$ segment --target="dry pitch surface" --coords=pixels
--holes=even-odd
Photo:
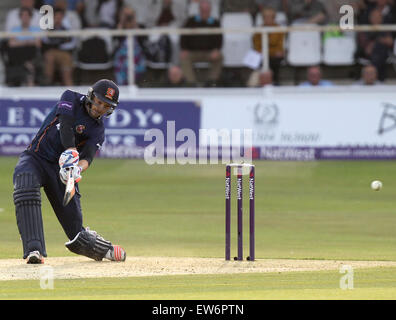
[[[104,277],[136,277],[170,275],[203,274],[261,273],[335,270],[339,270],[341,266],[348,265],[354,268],[396,267],[396,262],[392,261],[346,261],[324,260],[298,260],[276,259],[260,259],[253,262],[245,261],[225,261],[219,258],[194,258],[172,257],[127,257],[126,262],[117,262],[105,261],[97,262],[84,257],[54,257],[45,259],[45,265],[27,265],[25,261],[20,259],[0,259],[0,280],[23,280],[40,279],[41,267],[46,266],[52,267],[54,278],[59,279],[95,278]]]

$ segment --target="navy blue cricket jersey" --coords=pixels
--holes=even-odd
[[[59,100],[45,119],[41,127],[29,146],[28,149],[34,152],[39,156],[51,162],[57,162],[61,154],[65,149],[61,141],[59,127],[59,115],[63,114],[71,116],[74,118],[73,130],[74,134],[76,147],[80,154],[80,160],[87,156],[85,151],[90,150],[90,154],[93,150],[97,151],[104,142],[104,125],[102,120],[95,120],[89,115],[84,105],[86,96],[77,92],[66,90],[62,95],[60,100]]]

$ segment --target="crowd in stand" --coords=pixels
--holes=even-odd
[[[92,28],[103,28],[103,34],[86,38],[72,37],[50,37],[44,38],[17,36],[2,41],[0,49],[6,72],[5,83],[9,86],[79,85],[76,73],[78,68],[86,73],[97,70],[108,72],[108,77],[113,79],[120,85],[128,85],[128,45],[125,37],[107,37],[105,31],[109,29],[126,29],[171,27],[182,28],[212,28],[221,27],[221,17],[230,12],[247,12],[254,21],[260,20],[258,25],[269,26],[303,24],[315,24],[320,25],[339,24],[341,5],[350,5],[354,9],[355,23],[363,25],[396,24],[396,6],[393,0],[186,0],[20,0],[20,6],[7,12],[4,30],[11,32],[29,31],[40,32],[40,8],[44,5],[51,5],[54,10],[54,30],[76,30]],[[137,36],[133,39],[135,80],[138,86],[189,87],[221,87],[227,85],[223,51],[224,35],[220,34],[174,36],[164,34],[148,36]],[[395,35],[391,32],[358,32],[356,36],[357,49],[355,57],[361,64],[361,78],[356,84],[369,85],[380,84],[387,79],[388,62],[393,55]],[[280,72],[286,57],[285,41],[287,34],[272,32],[269,36],[269,70],[263,70],[260,64],[256,69],[248,68],[248,76],[241,86],[258,87],[269,85],[281,85]],[[307,68],[306,79],[300,86],[331,86],[333,82],[323,80],[321,66],[314,65]],[[151,82],[147,76],[150,70],[161,69],[165,75],[163,81]],[[261,34],[253,34],[251,38],[251,48],[258,53],[262,52]],[[198,63],[204,63],[207,71],[203,83],[197,75]]]

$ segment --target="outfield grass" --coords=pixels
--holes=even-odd
[[[342,300],[371,300],[376,299],[387,300],[396,298],[396,268],[355,269],[353,288],[344,290],[340,288],[340,274],[336,271],[252,274],[171,276],[150,277],[112,278],[74,280],[54,280],[53,289],[42,290],[38,280],[22,281],[2,281],[0,288],[0,299],[74,299],[95,300],[103,299],[164,300],[261,300],[286,300],[327,300],[331,299]]]
[[[396,173],[396,163],[371,161],[275,162],[256,162],[256,257],[261,258],[363,260],[396,260],[396,215],[395,211]],[[125,247],[129,256],[163,256],[224,257],[224,177],[225,169],[223,165],[200,165],[192,166],[158,165],[150,166],[139,160],[114,160],[96,159],[91,167],[83,176],[80,186],[84,219],[84,223],[108,239]],[[17,229],[12,198],[12,174],[17,158],[0,158],[0,258],[20,258],[22,249]],[[64,244],[67,240],[43,192],[43,214],[48,256],[65,256],[71,254],[65,250]],[[307,286],[305,291],[304,282],[299,286],[289,289],[258,292],[246,289],[246,298],[260,298],[273,296],[293,297],[299,292],[306,296],[320,297],[321,288]],[[362,288],[366,296],[383,289],[384,294],[378,293],[375,297],[388,295],[393,291],[394,281],[391,286]],[[259,278],[274,282],[276,277],[265,275],[240,275],[253,282]],[[384,187],[379,193],[370,190],[370,182],[376,179],[382,180]],[[130,280],[148,286],[151,281],[166,282],[166,278],[151,280],[142,278]],[[64,295],[67,290],[67,284],[81,285],[78,279],[59,282],[65,286]],[[236,214],[233,218],[232,244],[236,244]],[[112,280],[108,282],[109,287],[123,284],[122,279]],[[122,298],[135,297],[132,288]],[[181,290],[173,297],[189,298]],[[373,278],[381,276],[381,271],[372,270]],[[220,282],[236,276],[218,277]],[[218,278],[200,277],[210,282]],[[104,290],[103,294],[96,292],[99,298],[106,298]],[[314,273],[319,277],[325,277],[326,273]],[[396,275],[395,270],[391,269],[386,273]],[[328,290],[329,297],[338,298]],[[95,280],[85,280],[95,286]],[[212,297],[210,292],[204,291],[208,298]],[[22,297],[28,297],[28,292],[22,292]],[[159,291],[150,297],[161,296]],[[235,215],[236,201],[232,201]],[[301,273],[289,277],[303,277]],[[245,231],[245,244],[249,235]],[[336,271],[334,277],[341,277]],[[74,297],[79,297],[77,289]],[[12,287],[16,284],[6,282]]]

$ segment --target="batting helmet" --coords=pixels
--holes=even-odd
[[[87,99],[90,105],[93,103],[93,98],[95,97],[111,106],[110,110],[107,112],[106,117],[112,114],[114,110],[118,105],[119,101],[118,102],[119,94],[119,88],[112,80],[103,79],[96,82],[93,86],[88,89]]]

